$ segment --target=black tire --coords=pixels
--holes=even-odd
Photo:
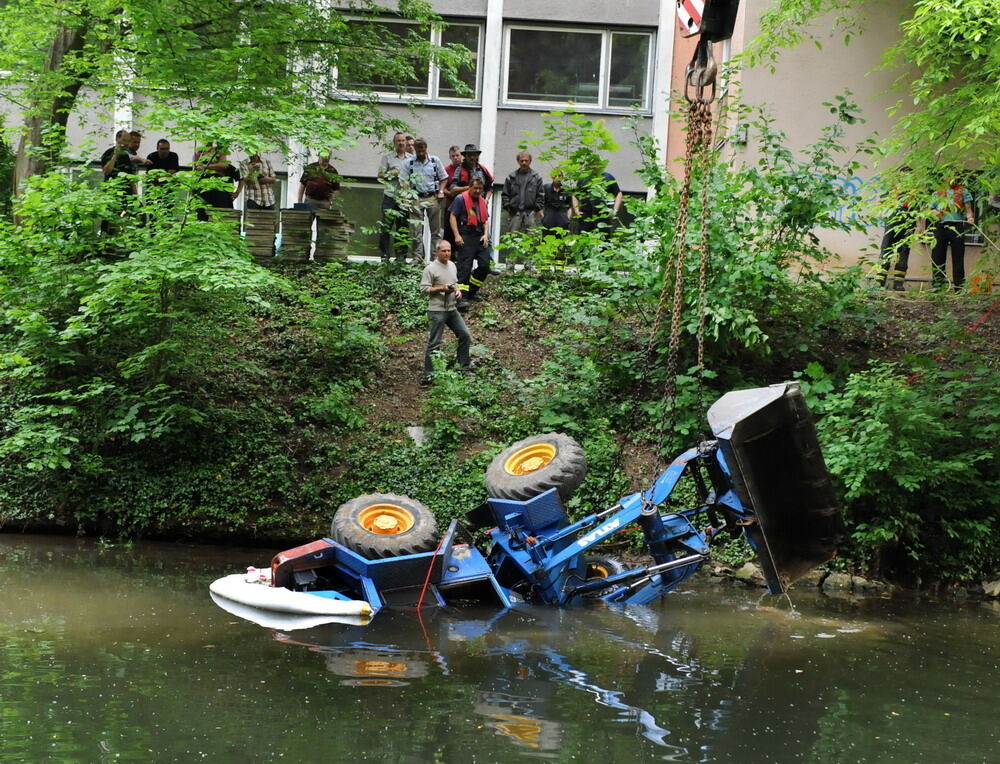
[[[342,505],[335,513],[331,527],[331,535],[334,540],[363,556],[373,559],[431,551],[436,548],[437,538],[436,519],[429,509],[421,503],[403,495],[387,494],[372,494],[360,496]]]
[[[559,496],[563,501],[567,500],[580,485],[586,474],[586,458],[583,450],[573,438],[558,432],[528,437],[510,446],[493,459],[486,471],[486,489],[490,497],[523,501],[538,495],[551,488],[557,488]]]
[[[622,560],[612,556],[597,555],[593,556],[585,556],[583,560],[586,570],[586,581],[605,579],[617,574],[624,573],[628,569]]]

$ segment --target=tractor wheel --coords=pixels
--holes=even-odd
[[[551,488],[557,488],[560,498],[564,501],[570,497],[582,481],[586,473],[586,459],[582,448],[572,437],[558,433],[550,433],[521,440],[506,449],[493,459],[486,471],[486,486],[489,497],[525,501]]]
[[[628,569],[624,563],[618,558],[611,556],[585,556],[583,561],[586,567],[586,581],[605,579],[624,572]]]
[[[331,528],[331,538],[352,550],[370,559],[374,559],[430,551],[436,547],[437,530],[435,517],[425,505],[406,496],[391,494],[371,494],[360,496],[342,505],[335,513]]]

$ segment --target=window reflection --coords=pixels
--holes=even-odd
[[[445,76],[440,75],[438,95],[443,98],[470,98],[476,93],[479,43],[479,27],[470,25],[450,25],[441,32],[441,45],[459,44],[468,49],[472,56],[472,67],[462,67],[458,72],[458,79],[468,87],[468,92],[460,92]]]
[[[601,33],[513,28],[510,32],[507,98],[512,100],[590,103],[597,104],[600,99],[600,73],[602,38]]]
[[[609,81],[608,105],[612,107],[629,107],[643,104],[645,100],[649,55],[650,35],[641,34],[612,33],[611,38],[611,51]]]
[[[386,93],[402,92],[417,95],[428,95],[429,70],[426,63],[415,59],[409,71],[395,71],[392,76],[381,76],[374,73],[367,77],[359,77],[342,81],[342,86],[348,89],[370,89],[375,92]],[[420,31],[415,25],[395,22],[366,22],[360,22],[379,32],[378,37],[378,46],[387,50],[391,49],[400,50],[412,46],[415,42],[412,36],[417,35],[429,41],[429,30]]]

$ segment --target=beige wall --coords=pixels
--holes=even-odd
[[[900,72],[879,67],[884,51],[899,39],[899,21],[912,5],[902,0],[890,0],[875,11],[872,6],[856,9],[863,31],[845,45],[843,31],[835,30],[833,16],[818,20],[812,27],[818,34],[822,50],[807,40],[794,49],[781,52],[775,73],[760,68],[744,71],[741,76],[744,100],[752,105],[767,105],[777,121],[776,127],[787,134],[790,149],[800,150],[814,141],[833,116],[823,104],[850,89],[866,121],[847,127],[845,143],[850,145],[866,138],[886,136],[893,125],[888,110],[899,98],[892,85]],[[829,231],[817,232],[823,243],[840,256],[842,264],[852,264],[874,257],[882,234],[881,227],[872,227],[865,235]],[[760,12],[767,4],[758,0],[745,0],[734,50],[742,48],[740,37],[749,40],[758,34]],[[930,278],[928,247],[920,246],[912,250],[908,275],[913,278]],[[862,195],[870,193],[864,184],[878,174],[878,168],[870,158],[861,157],[865,165],[858,173],[861,179],[843,179],[847,185],[858,186]],[[755,147],[752,143],[733,152],[734,161],[756,161]],[[971,274],[979,254],[979,247],[966,246],[966,268]],[[679,52],[677,57],[690,57]]]

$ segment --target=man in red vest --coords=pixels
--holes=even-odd
[[[458,289],[463,293],[463,297],[455,305],[461,310],[467,309],[469,301],[478,301],[484,299],[479,291],[490,271],[490,260],[488,222],[488,208],[483,193],[484,185],[482,179],[476,177],[471,182],[468,190],[456,196],[449,210],[451,214],[450,223],[455,242],[459,250],[457,260]]]

